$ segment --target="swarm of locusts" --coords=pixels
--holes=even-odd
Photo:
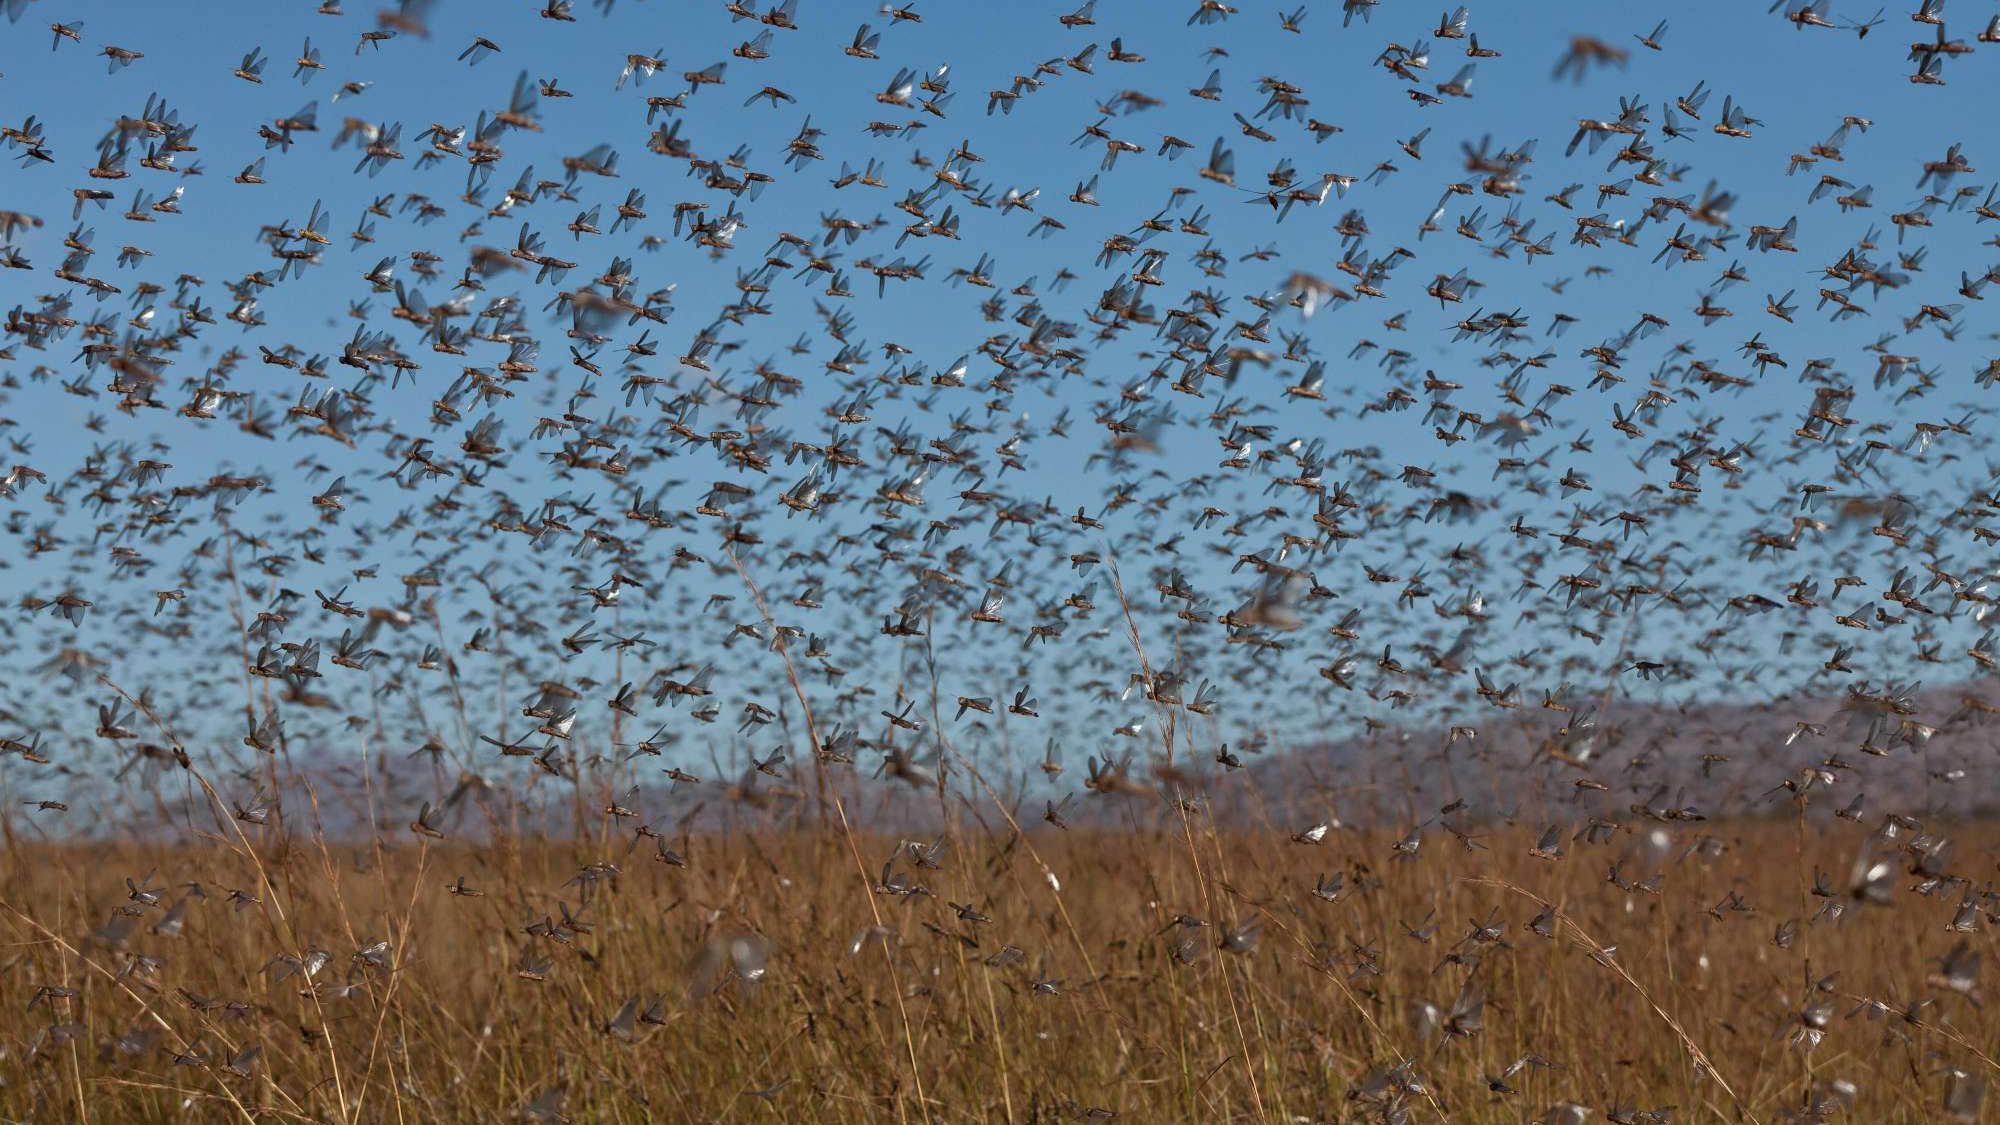
[[[2000,270],[2000,155],[1987,150],[2000,15],[1972,0],[1546,3],[1427,10],[1408,0],[890,0],[216,0],[205,5],[0,1],[0,917],[0,1121],[1540,1122],[1991,1122],[2000,1034],[1983,971],[1999,921],[2000,457],[1990,451],[2000,340],[1982,305]]]

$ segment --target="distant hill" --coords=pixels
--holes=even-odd
[[[1913,691],[1862,688],[1837,696],[1755,703],[1683,704],[1575,699],[1566,713],[1529,702],[1509,710],[1492,705],[1461,727],[1391,729],[1246,760],[1243,785],[1219,787],[1218,813],[1244,815],[1261,808],[1284,811],[1284,823],[1330,814],[1352,821],[1420,821],[1454,799],[1464,799],[1466,819],[1632,816],[1635,803],[1657,816],[1792,816],[1792,785],[1803,788],[1810,808],[1829,815],[1862,794],[1867,815],[1892,810],[1913,815],[1988,815],[2000,813],[2000,787],[1993,784],[2000,706],[1980,684]]]
[[[2000,786],[1994,785],[2000,707],[1980,684],[1910,691],[1859,687],[1846,694],[1755,703],[1682,704],[1575,697],[1566,712],[1525,700],[1515,707],[1485,706],[1474,722],[1377,728],[1362,736],[1238,755],[1240,769],[1183,756],[1171,766],[1125,747],[1130,759],[1092,786],[1083,748],[1059,778],[988,775],[1020,825],[1040,829],[1052,801],[1066,823],[1097,828],[1160,824],[1177,798],[1200,801],[1223,824],[1291,833],[1317,823],[1398,828],[1439,820],[1461,827],[1517,820],[1536,823],[1794,816],[1793,795],[1803,789],[1811,816],[1831,816],[1861,796],[1860,816],[2000,816]],[[436,823],[456,837],[488,838],[494,831],[543,836],[632,832],[643,824],[670,837],[818,819],[812,774],[795,763],[781,780],[753,773],[677,786],[661,776],[657,759],[641,758],[611,778],[572,783],[536,773],[512,787],[471,777],[438,762],[378,759],[365,775],[359,762],[305,766],[282,782],[279,798],[234,778],[222,793],[225,815],[262,812],[267,825],[284,819],[292,835],[310,837],[315,822],[333,839],[362,839],[370,825],[402,835],[427,800],[443,807]],[[853,822],[876,830],[931,827],[941,816],[934,788],[858,779],[849,766],[829,772]],[[156,830],[169,823],[229,834],[208,810],[209,800],[176,770],[159,769],[154,797],[126,795],[127,815],[98,821],[105,831]],[[977,799],[950,801],[951,809],[1001,828],[1006,822],[976,785]],[[968,780],[953,769],[952,786],[963,791]],[[635,813],[630,817],[605,812],[612,803]]]

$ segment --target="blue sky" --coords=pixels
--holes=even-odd
[[[1995,258],[1984,232],[1963,212],[1939,218],[1918,283],[1865,302],[1876,315],[1833,323],[1813,311],[1822,267],[1873,225],[1882,229],[1880,254],[1894,254],[1889,213],[1916,203],[1923,161],[1961,140],[1978,171],[1953,186],[1989,182],[1984,130],[1990,47],[1948,64],[1944,87],[1907,82],[1909,42],[1930,37],[1899,10],[1868,37],[1795,28],[1758,6],[1715,2],[1677,7],[1656,53],[1635,43],[1664,10],[1653,4],[1473,6],[1481,45],[1503,52],[1478,62],[1471,97],[1420,107],[1405,89],[1431,90],[1465,61],[1462,41],[1437,40],[1434,8],[1391,2],[1343,28],[1340,5],[1308,2],[1300,35],[1281,30],[1278,14],[1298,5],[1245,4],[1222,24],[1187,26],[1194,5],[1104,0],[1092,28],[1065,29],[1056,22],[1074,4],[918,4],[922,23],[894,23],[873,5],[803,1],[797,31],[775,31],[768,59],[734,59],[729,52],[758,30],[721,6],[619,0],[607,15],[579,3],[576,23],[538,19],[536,4],[439,3],[425,37],[403,36],[356,53],[357,35],[375,25],[373,8],[350,0],[339,17],[313,15],[313,4],[212,3],[193,13],[169,4],[36,2],[0,38],[0,117],[43,119],[54,166],[8,165],[0,205],[44,220],[14,240],[34,270],[0,271],[0,308],[29,302],[50,285],[94,144],[118,114],[133,114],[156,92],[197,123],[199,178],[144,172],[112,184],[116,198],[80,221],[95,230],[96,270],[128,293],[98,306],[127,316],[132,282],[200,272],[210,282],[207,300],[228,307],[220,282],[273,265],[257,231],[304,222],[317,200],[332,212],[319,265],[262,298],[267,325],[252,332],[224,322],[190,345],[175,379],[210,363],[222,347],[249,353],[234,383],[283,408],[302,381],[293,373],[259,365],[256,345],[338,355],[362,277],[382,257],[418,249],[442,254],[441,301],[473,244],[510,247],[524,221],[578,264],[568,287],[629,254],[642,290],[675,286],[671,321],[654,334],[659,370],[731,299],[738,272],[754,269],[784,231],[819,241],[822,217],[885,218],[891,224],[846,251],[856,296],[843,303],[876,357],[890,340],[909,349],[907,362],[929,374],[1012,326],[980,316],[982,292],[945,279],[990,253],[1002,290],[1033,277],[1052,315],[1076,318],[1115,274],[1091,259],[1106,237],[1167,209],[1176,223],[1200,206],[1206,237],[1170,233],[1162,310],[1206,283],[1231,299],[1225,322],[1253,317],[1243,294],[1272,293],[1295,271],[1351,282],[1334,269],[1342,249],[1334,225],[1352,208],[1368,223],[1367,251],[1414,250],[1385,300],[1364,300],[1305,319],[1282,309],[1273,327],[1305,334],[1327,366],[1328,418],[1317,403],[1281,394],[1299,371],[1249,369],[1234,388],[1211,388],[1270,409],[1258,421],[1333,451],[1371,445],[1391,473],[1409,464],[1437,471],[1442,481],[1472,490],[1489,482],[1496,453],[1486,441],[1446,448],[1421,424],[1422,406],[1395,416],[1355,412],[1391,388],[1374,354],[1347,358],[1359,340],[1414,352],[1413,368],[1465,384],[1453,405],[1492,414],[1496,374],[1478,360],[1487,348],[1453,341],[1450,326],[1475,308],[1522,311],[1535,338],[1519,348],[1556,352],[1530,389],[1555,379],[1576,388],[1559,428],[1528,443],[1530,452],[1589,431],[1589,451],[1563,448],[1552,457],[1590,476],[1598,499],[1616,503],[1645,478],[1612,428],[1612,402],[1629,409],[1670,347],[1687,340],[1691,356],[1749,375],[1737,347],[1755,332],[1791,364],[1728,396],[1677,398],[1660,416],[1663,432],[1715,418],[1722,444],[1756,440],[1774,462],[1812,395],[1795,376],[1813,356],[1850,371],[1863,395],[1848,413],[1897,425],[1959,414],[1948,404],[1979,398],[1971,377],[1992,352],[1982,306],[1973,306],[1956,342],[1928,327],[1892,346],[1921,354],[1941,384],[1925,401],[1898,405],[1897,388],[1870,390],[1865,348],[1919,301],[1952,301],[1960,270],[1979,272]],[[309,497],[346,472],[356,492],[355,519],[377,522],[439,490],[391,491],[379,474],[382,440],[352,454],[323,441],[270,444],[223,421],[195,424],[163,411],[135,417],[31,381],[6,404],[34,447],[21,460],[65,474],[91,444],[114,439],[161,443],[175,481],[227,471],[269,470],[275,489],[238,514],[239,528],[266,513],[274,530],[310,525]],[[1069,439],[1031,436],[1023,470],[1001,478],[1009,495],[1095,509],[1116,479],[1208,473],[1224,453],[1202,416],[1207,405],[1158,392],[1177,412],[1158,453],[1125,468],[1090,460],[1106,448],[1092,410],[1152,368],[1160,340],[1139,334],[1091,350],[1087,376],[1024,383],[977,441],[984,449],[1012,430],[1041,435],[1046,420],[1068,411]],[[1635,247],[1594,252],[1569,245],[1574,217],[1601,211],[1630,220],[1656,189],[1596,205],[1597,187],[1630,174],[1589,153],[1562,155],[1579,117],[1615,117],[1622,95],[1650,106],[1653,141],[1670,161],[1690,167],[1660,194],[1698,195],[1711,180],[1736,195],[1735,242],[1707,259],[1666,268],[1649,263],[1677,220],[1649,223]],[[1130,655],[1120,620],[1099,611],[1061,654],[943,638],[946,694],[982,694],[1032,682],[1048,721],[1077,747],[1107,744],[1104,728],[1146,710],[1080,685],[1118,679]],[[555,80],[574,97],[540,99],[540,133],[508,132],[488,204],[528,168],[559,181],[563,158],[606,143],[620,152],[617,180],[586,178],[577,204],[546,200],[499,219],[478,217],[455,198],[467,181],[461,160],[419,172],[416,158],[431,122],[460,127],[505,103],[518,75]],[[1229,686],[1232,703],[1207,737],[1234,738],[1262,727],[1286,737],[1356,728],[1361,714],[1389,715],[1385,704],[1327,697],[1313,672],[1340,645],[1317,631],[1267,667],[1224,651],[1191,666]],[[745,149],[748,166],[775,176],[721,261],[672,233],[674,203],[704,199],[719,214],[727,195],[688,179],[686,162],[645,152],[647,97],[684,91],[681,72],[725,62],[725,84],[701,89],[655,125],[682,120],[683,135],[705,156]],[[130,635],[121,615],[141,615],[195,536],[162,545],[150,579],[101,578],[109,569],[104,550],[17,561],[0,578],[10,597],[102,585],[95,619],[80,632],[45,613],[19,622],[28,643],[44,653],[85,636]],[[1541,261],[1499,260],[1452,230],[1462,215],[1483,207],[1489,232],[1507,202],[1471,194],[1453,199],[1439,230],[1418,240],[1417,226],[1463,173],[1459,145],[1490,135],[1496,148],[1538,143],[1520,216],[1557,252]],[[815,281],[773,283],[772,314],[728,335],[741,374],[762,357],[806,381],[776,422],[803,430],[838,396],[821,365],[833,350],[812,313]],[[893,246],[893,229],[909,220],[892,205],[932,174],[910,164],[920,152],[934,167],[962,142],[980,157],[979,178],[993,191],[1040,189],[1032,211],[972,207],[947,195],[929,208],[956,207],[962,235]],[[1099,541],[1138,589],[1176,565],[1216,601],[1241,598],[1249,580],[1228,570],[1234,554],[1272,546],[1263,539],[1170,559],[1151,545],[1168,538],[1188,507],[1157,522],[1111,515]],[[1215,138],[1231,147],[1240,187],[1260,184],[1281,155],[1310,183],[1326,172],[1365,178],[1380,161],[1396,172],[1279,222],[1255,194],[1202,181],[1196,174]],[[526,432],[579,385],[573,369],[495,410],[521,448],[505,475],[522,501],[566,493],[610,500],[604,480],[562,477],[527,452]],[[1702,501],[1705,535],[1785,524],[1793,504],[1785,485],[1814,478],[1832,458],[1817,451],[1795,467],[1761,464],[1738,493],[1712,488]],[[1415,564],[1379,535],[1319,567],[1382,624],[1362,647],[1397,642],[1408,619],[1354,565],[1366,559],[1406,577]],[[431,404],[460,362],[400,333],[425,369],[399,387],[371,391],[374,408],[404,433],[427,432]],[[373,580],[341,576],[346,563],[301,567],[283,585],[331,590],[344,583],[360,605],[401,598],[400,562],[441,545],[385,535]],[[1418,528],[1431,558],[1455,539],[1487,543],[1497,555],[1519,513],[1554,527],[1571,503],[1554,497],[1515,496],[1467,526]],[[1341,126],[1316,144],[1297,121],[1259,121],[1280,136],[1265,144],[1242,134],[1231,114],[1251,115],[1265,102],[1254,86],[1263,75],[1301,86],[1307,116]],[[1591,364],[1577,354],[1653,311],[1672,322],[1630,350],[1626,383],[1608,393],[1585,391]],[[983,409],[984,396],[919,390],[880,406],[876,423],[907,421],[926,439],[947,434],[950,415]],[[650,217],[640,226],[665,241],[643,251],[631,235],[574,238],[562,228],[582,209],[645,192]],[[331,148],[343,118],[400,123],[405,158],[374,179],[354,174],[357,148]],[[873,96],[901,69],[947,68],[952,99],[942,118],[881,105]],[[657,603],[677,659],[751,665],[744,646],[711,647],[726,628]],[[998,115],[985,112],[988,93],[1037,65],[1100,43],[1092,75],[1068,71]],[[346,237],[374,196],[424,192],[449,212],[430,225],[379,219],[373,246]],[[122,677],[180,692],[172,677],[185,655],[170,639],[138,637],[120,656]],[[882,707],[918,655],[912,645],[855,636],[849,666],[879,679]],[[1722,590],[1781,598],[1794,567],[1721,562],[1698,577]],[[1593,35],[1631,52],[1576,83],[1552,76],[1569,35]],[[1823,139],[1850,113],[1874,124],[1853,133],[1842,162],[1786,175],[1786,156]],[[1805,196],[1822,170],[1874,187],[1874,210],[1845,214]],[[317,101],[321,128],[286,152],[266,151],[256,126]],[[1690,140],[1658,136],[1664,106],[1704,78],[1713,93]],[[233,635],[205,604],[200,652],[217,685],[236,684]],[[669,459],[652,470],[684,507],[722,472],[710,461]],[[1898,462],[1886,481],[1912,493],[1982,474],[1972,465]],[[1373,63],[1387,42],[1431,41],[1433,61],[1413,88]],[[856,259],[930,256],[923,282],[892,285],[880,299]],[[180,214],[142,225],[121,219],[135,189],[185,188]],[[1741,237],[1748,226],[1800,217],[1797,255],[1752,253]],[[1690,310],[1733,258],[1752,278],[1717,295],[1734,317],[1704,329]],[[17,701],[90,741],[78,702],[10,685]],[[542,367],[567,358],[541,307],[556,288],[512,281],[543,339]],[[984,572],[1011,558],[1046,560],[1007,535],[962,534]],[[1423,287],[1462,268],[1485,285],[1465,306],[1442,311]],[[1691,626],[1680,615],[1643,614],[1636,643],[1671,651]],[[1271,246],[1269,261],[1232,261],[1225,279],[1203,279],[1189,257],[1205,241],[1233,258]],[[17,355],[9,370],[48,364],[65,380],[77,373],[75,340]],[[810,116],[825,158],[796,173],[783,164],[784,147]],[[533,674],[608,677],[600,652],[575,660],[545,653]],[[1708,131],[1727,95],[1760,119],[1742,141]],[[628,53],[664,50],[666,70],[645,83],[615,88]],[[1825,655],[1820,645],[1772,658],[1783,683],[1807,682]],[[1073,143],[1091,124],[1143,146],[1101,172],[1102,144]],[[1730,694],[1717,668],[1635,691]],[[181,701],[194,726],[235,727],[228,700]],[[880,161],[888,189],[829,186],[842,167]],[[768,658],[745,675],[745,697],[785,703]],[[244,51],[260,46],[271,58],[259,87],[230,77]],[[1164,101],[1153,109],[1101,115],[1097,104],[1139,90]],[[842,53],[860,23],[882,32],[878,61]],[[1145,597],[1149,640],[1171,649],[1178,626]],[[291,65],[309,35],[327,68],[302,86]],[[1883,650],[1878,667],[1907,667],[1907,636],[1859,639]],[[1764,314],[1764,294],[1796,290],[1795,327]],[[874,622],[882,611],[855,595],[822,620]],[[1963,537],[1943,557],[1963,573],[1991,553]],[[84,41],[50,50],[49,21],[82,20]],[[302,620],[286,639],[332,641],[341,623]],[[96,53],[107,42],[146,53],[114,74]],[[865,127],[882,119],[928,127],[910,137],[870,136]],[[500,44],[476,66],[455,59],[476,34]],[[1552,641],[1488,636],[1495,659]],[[749,560],[760,582],[787,581],[775,553]],[[768,82],[796,99],[778,107],[743,102]],[[261,187],[230,183],[240,167],[267,156]],[[1574,212],[1542,198],[1571,182],[1581,183]],[[112,269],[128,243],[152,252],[137,269]],[[600,380],[590,412],[620,401],[614,379]],[[715,576],[676,576],[690,591],[730,590]],[[1192,146],[1175,162],[1155,155],[1166,133]],[[1146,59],[1137,65],[1105,58],[1111,37]],[[73,506],[62,525],[87,538],[93,516]],[[936,519],[966,484],[933,495],[925,515]],[[1566,336],[1542,339],[1556,312],[1578,319]],[[447,608],[477,603],[465,584],[442,592]],[[1095,174],[1100,207],[1068,201]],[[1218,102],[1188,96],[1219,69]],[[788,357],[784,348],[803,333],[813,338],[810,356]],[[525,583],[549,583],[554,568],[529,562]],[[565,605],[555,637],[590,613]],[[1972,13],[1954,11],[1953,37],[1970,37]],[[1462,705],[1464,683],[1436,701],[1442,713]],[[767,503],[764,527],[799,532]],[[517,543],[501,546],[503,571],[522,565]],[[1080,276],[1065,294],[1049,284],[1065,268]],[[361,94],[332,100],[344,81],[370,83]],[[1413,160],[1398,143],[1429,130]],[[1040,216],[1067,228],[1029,237]],[[311,478],[298,467],[307,455],[329,471]],[[393,296],[372,295],[378,325]],[[634,725],[684,718],[660,709]],[[490,345],[463,362],[496,363]],[[1397,504],[1410,497],[1391,481],[1383,487]],[[620,329],[607,358],[638,331]]]

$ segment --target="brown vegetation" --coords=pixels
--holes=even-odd
[[[1545,833],[1508,826],[1468,840],[1434,826],[1419,837],[1330,830],[1319,844],[1211,826],[1198,811],[1155,816],[1136,803],[1127,826],[1017,832],[967,812],[914,850],[891,838],[777,831],[659,842],[614,835],[583,843],[429,840],[351,847],[280,838],[273,827],[203,846],[17,845],[0,880],[7,1002],[0,1114],[9,1120],[501,1121],[526,1113],[546,1120],[1045,1121],[1110,1116],[1137,1121],[1578,1121],[1562,1102],[1614,1121],[1779,1120],[1813,1106],[1859,1122],[1943,1120],[1945,1104],[1994,1076],[2000,1020],[1961,990],[1966,954],[1987,950],[1995,901],[1983,887],[1929,877],[1942,833],[1846,824],[1631,822],[1562,837],[1562,859],[1532,857]],[[1970,827],[1959,854],[1989,856],[1990,830]],[[309,989],[294,965],[326,956]]]

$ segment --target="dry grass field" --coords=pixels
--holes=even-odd
[[[590,842],[402,838],[355,849],[255,826],[196,846],[14,844],[0,880],[7,1020],[0,1023],[0,1116],[11,1121],[1063,1121],[1930,1121],[1978,1118],[2000,1046],[2000,1021],[1976,994],[1996,901],[1983,877],[1931,877],[1942,856],[1991,857],[1990,828],[1836,822],[1571,824],[1556,859],[1531,855],[1545,834],[1521,825],[1466,839],[1433,826],[1418,838],[1332,829],[1317,845],[1144,804],[1126,823],[1017,831],[963,814],[918,843],[828,827],[645,840],[615,825]]]

